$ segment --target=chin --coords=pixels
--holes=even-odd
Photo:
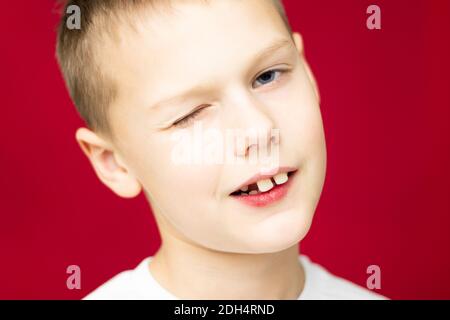
[[[246,249],[241,253],[271,253],[285,250],[297,244],[304,239],[308,232],[312,222],[313,212],[302,211],[291,209],[291,210],[284,212],[262,222],[252,230],[246,233],[243,242]]]

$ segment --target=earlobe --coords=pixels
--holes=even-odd
[[[131,198],[136,196],[141,192],[142,188],[140,184],[125,166],[122,160],[118,160],[119,157],[114,149],[109,143],[92,131],[86,128],[79,128],[76,132],[76,139],[83,152],[89,160],[98,178],[109,188],[118,195],[125,198]]]

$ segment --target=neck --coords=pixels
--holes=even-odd
[[[297,299],[303,289],[304,283],[304,272],[298,258],[299,252],[298,244],[279,252],[259,254],[243,254],[215,251],[189,243],[175,237],[164,236],[162,245],[153,258],[150,267],[150,271],[155,279],[166,289],[180,299],[212,299],[227,300],[232,299],[245,300],[249,299],[262,300],[268,300]]]

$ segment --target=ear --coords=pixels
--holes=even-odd
[[[304,50],[304,45],[302,37],[299,33],[293,31],[292,35],[295,45],[302,58],[307,74],[308,77],[310,81],[313,86],[319,105],[320,103],[320,93],[318,87],[317,82],[305,57]]]
[[[101,181],[115,193],[121,197],[126,198],[131,198],[137,196],[141,192],[142,188],[141,184],[138,181],[130,172],[118,154],[108,142],[92,131],[86,128],[79,128],[76,132],[76,136],[75,137],[80,147],[89,160],[96,174]]]

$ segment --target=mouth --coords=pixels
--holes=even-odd
[[[237,200],[242,201],[243,203],[251,206],[260,207],[266,206],[282,199],[286,195],[292,180],[297,173],[298,170],[280,172],[272,176],[257,176],[250,180],[250,182],[243,185],[229,195]]]

